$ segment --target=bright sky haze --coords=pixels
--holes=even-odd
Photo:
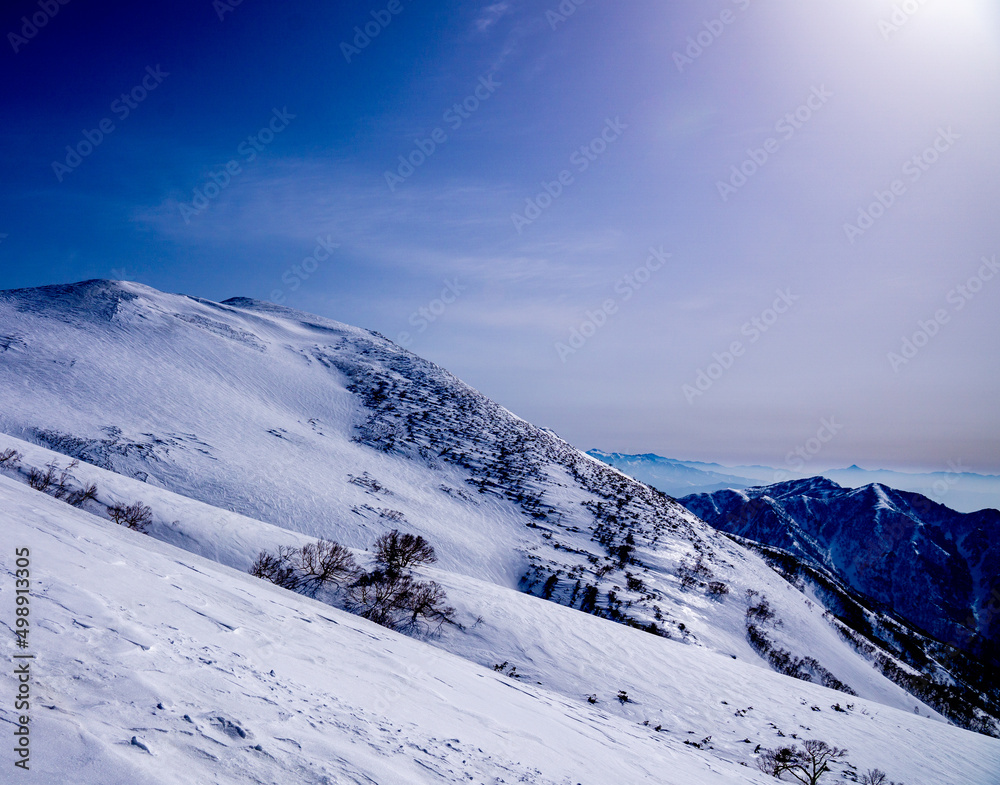
[[[438,363],[510,409],[581,447],[783,467],[789,455],[821,433],[822,448],[809,458],[817,469],[853,463],[903,469],[1000,471],[1000,6],[991,0],[709,0],[696,2],[581,0],[292,2],[185,0],[149,3],[38,0],[5,4],[1,31],[0,289],[100,278],[124,279],[215,300],[244,296],[269,300],[375,330]]]

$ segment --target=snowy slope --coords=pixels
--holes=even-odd
[[[211,782],[410,783],[682,783],[689,785],[774,782],[752,768],[751,743],[817,737],[850,748],[850,763],[861,769],[878,766],[912,785],[990,785],[1000,771],[1000,742],[857,698],[843,714],[827,707],[842,695],[497,587],[495,602],[531,620],[542,641],[577,634],[605,656],[628,664],[625,669],[578,657],[560,665],[584,674],[601,700],[596,706],[559,695],[545,684],[557,675],[548,663],[530,666],[541,685],[508,677],[90,515],[0,477],[0,525],[6,544],[31,547],[33,584],[31,650],[38,656],[32,690],[32,770],[18,781],[86,785]],[[10,547],[0,552],[3,597],[9,595],[14,566]],[[606,711],[615,691],[626,687],[633,699],[620,714]],[[714,737],[700,749],[684,744],[704,732]],[[3,626],[12,625],[11,604],[4,601]],[[11,706],[2,702],[0,720],[12,722]],[[641,717],[663,724],[660,731],[639,723]],[[578,650],[571,638],[564,641],[568,652]]]
[[[824,618],[823,608],[796,591],[755,554],[735,544],[671,500],[515,416],[449,374],[373,333],[264,303],[239,299],[220,304],[159,292],[133,283],[94,282],[0,293],[0,417],[0,430],[31,443],[17,447],[38,467],[52,460],[38,444],[82,459],[78,477],[99,483],[103,502],[143,500],[158,516],[153,536],[238,569],[246,569],[256,550],[326,536],[360,550],[383,532],[397,527],[424,535],[438,549],[441,582],[468,622],[497,590],[519,588],[623,624],[597,620],[618,634],[634,635],[624,625],[642,626],[656,645],[666,637],[747,662],[762,672],[770,667],[748,642],[744,614],[748,589],[769,600],[776,617],[766,634],[794,658],[814,657],[813,679],[846,684],[861,697],[920,714],[938,716],[878,673]],[[490,617],[492,649],[474,642],[477,629],[462,637],[451,631],[437,643],[479,661],[486,655],[514,662],[538,641],[524,636],[531,627],[505,598]],[[552,682],[565,696],[590,689],[582,682]],[[578,637],[576,657],[589,662],[601,656]],[[546,649],[533,656],[555,662],[554,642],[542,638]]]
[[[679,593],[679,611],[690,629],[705,629],[704,645],[756,668],[767,667],[745,640],[743,590],[770,586],[775,607],[782,609],[781,628],[773,633],[783,641],[809,640],[809,651],[824,651],[823,662],[863,696],[897,708],[942,720],[939,714],[882,676],[842,643],[834,628],[821,619],[819,608],[778,577],[758,556],[740,553],[741,568],[731,597],[709,599],[692,592]],[[459,609],[458,621],[465,629],[446,628],[429,643],[489,666],[506,661],[523,670],[532,663],[541,663],[552,676],[546,683],[566,696],[578,698],[594,691],[589,681],[564,665],[573,657],[589,662],[605,660],[608,652],[597,649],[584,628],[552,635],[539,628],[539,615],[525,612],[521,593],[439,568],[431,575],[448,590],[449,601]],[[150,536],[245,573],[260,549],[274,551],[281,545],[302,546],[312,538],[234,513],[83,463],[72,471],[77,483],[98,485],[97,501],[83,508],[105,520],[107,505],[142,500],[154,510]],[[4,472],[11,478],[23,481],[29,467],[66,466],[67,460],[49,450],[0,434],[0,453],[12,448],[23,455],[21,468]],[[616,636],[628,628],[604,619],[570,610],[568,619],[580,625],[597,623],[611,630],[607,635]],[[630,665],[612,657],[606,660],[614,673]],[[358,549],[357,559],[364,564],[367,554]],[[643,681],[641,669],[634,677],[635,684]],[[686,635],[680,641],[691,644],[693,636]],[[535,598],[523,597],[523,602],[538,603]],[[663,638],[641,634],[655,642]]]

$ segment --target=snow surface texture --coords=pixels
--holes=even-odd
[[[0,348],[0,429],[34,443],[4,437],[2,445],[23,451],[26,465],[67,464],[40,444],[83,460],[74,476],[101,488],[89,510],[100,515],[109,502],[142,500],[154,508],[153,536],[242,572],[259,549],[327,536],[359,550],[393,527],[425,535],[442,559],[430,576],[444,585],[465,629],[449,628],[432,643],[488,667],[507,661],[522,677],[496,677],[511,690],[527,690],[529,680],[585,711],[589,694],[597,695],[599,710],[633,724],[646,719],[692,741],[714,736],[703,752],[684,745],[683,752],[747,763],[755,743],[774,746],[782,740],[770,726],[748,746],[712,732],[735,701],[720,695],[718,709],[699,691],[733,667],[732,685],[766,684],[754,708],[770,694],[779,707],[844,720],[830,705],[854,702],[874,716],[898,707],[943,761],[966,734],[914,717],[938,715],[877,673],[829,624],[820,608],[786,583],[756,555],[736,545],[672,501],[516,417],[448,374],[373,333],[270,305],[241,299],[219,305],[130,284],[92,283],[0,293]],[[748,588],[767,596],[778,618],[767,634],[797,657],[813,656],[824,669],[858,693],[859,699],[773,674],[746,640],[744,593]],[[518,586],[579,609],[588,596],[576,586],[594,588],[591,616],[517,593]],[[869,744],[871,762],[909,782],[949,782],[948,776],[906,777]],[[671,675],[685,657],[703,669],[688,669],[692,692],[683,692]],[[320,607],[266,585],[258,590],[293,607]],[[660,636],[629,629],[607,619],[655,626]],[[709,580],[726,584],[725,596],[706,592]],[[209,602],[218,587],[205,587],[190,594]],[[827,740],[842,747],[859,744],[831,733]],[[618,689],[626,689],[637,703],[615,701]],[[792,715],[778,713],[766,719],[778,726]],[[145,577],[147,583],[167,591],[164,579]],[[631,781],[618,776],[570,781]],[[880,744],[887,745],[897,730],[886,730]],[[406,680],[406,664],[398,663],[397,676]],[[381,630],[379,640],[403,640]],[[797,714],[799,724],[820,728]],[[939,738],[952,747],[934,750]]]
[[[748,762],[753,746],[816,737],[850,748],[850,762],[861,768],[877,766],[912,785],[991,785],[1000,771],[1000,742],[858,698],[846,713],[828,708],[836,693],[498,587],[485,591],[480,605],[520,616],[534,651],[549,652],[530,666],[531,678],[512,678],[90,515],[0,477],[0,522],[6,546],[0,554],[5,597],[15,569],[11,546],[30,547],[34,566],[32,650],[38,657],[32,691],[32,769],[17,781],[87,785],[167,783],[538,783],[674,783],[688,785],[775,782],[739,761]],[[563,668],[584,675],[601,702],[595,705],[561,695],[547,684],[562,679]],[[611,696],[626,688],[633,701],[621,707]],[[14,712],[0,704],[0,720],[10,728]]]

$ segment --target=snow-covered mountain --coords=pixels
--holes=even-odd
[[[873,600],[876,607],[889,608],[913,627],[978,659],[988,671],[1000,666],[1000,551],[1000,512],[990,509],[961,514],[918,494],[873,484],[854,489],[844,488],[822,476],[741,490],[726,490],[683,497],[678,501],[720,530],[781,550],[828,571],[852,589]]]
[[[77,457],[72,481],[98,487],[82,508],[103,517],[110,503],[144,501],[153,509],[152,537],[244,573],[259,550],[331,537],[354,549],[361,561],[376,535],[398,527],[427,537],[441,558],[431,576],[445,587],[462,626],[449,625],[430,643],[481,666],[514,665],[521,677],[500,682],[535,696],[537,686],[587,712],[591,693],[599,710],[633,725],[646,720],[699,745],[682,745],[683,752],[753,766],[752,745],[735,738],[704,740],[731,709],[732,700],[707,694],[704,670],[680,670],[699,683],[680,690],[668,674],[683,662],[700,663],[732,684],[784,684],[772,699],[794,713],[767,718],[777,727],[791,715],[800,726],[814,726],[792,703],[832,715],[830,729],[848,719],[824,707],[849,702],[902,709],[922,729],[913,712],[940,721],[943,715],[882,675],[814,600],[795,589],[759,555],[712,528],[670,498],[626,476],[519,418],[439,368],[372,332],[246,298],[215,303],[126,283],[95,281],[0,293],[0,432],[0,451],[17,450],[22,461],[3,470],[12,480]],[[282,590],[191,561],[200,575],[194,603],[218,604],[204,592],[273,597]],[[21,498],[3,526],[71,526],[58,516],[24,513],[32,501]],[[73,527],[95,526],[90,554],[99,554],[110,524],[66,508]],[[173,572],[155,564],[128,575],[170,594]],[[169,630],[168,607],[145,597],[150,628]],[[269,614],[259,612],[222,625],[264,630]],[[62,534],[51,548],[85,564],[71,543],[76,534]],[[69,623],[87,607],[67,600],[51,612]],[[941,774],[939,782],[990,782],[983,769],[967,769],[964,780]],[[133,546],[177,560],[177,553],[143,538]],[[587,781],[565,763],[552,781]],[[288,608],[315,608],[311,601],[292,595],[281,600]],[[127,594],[108,587],[101,596],[113,607]],[[613,684],[644,701],[616,701]],[[328,608],[338,624],[369,628]],[[227,663],[250,655],[233,645]],[[753,686],[755,711],[768,698]],[[196,651],[197,635],[184,632],[185,645]],[[404,653],[391,666],[406,677]],[[741,766],[741,777],[724,781],[757,781]],[[799,675],[798,682],[772,673],[772,669]],[[96,565],[126,558],[94,556]],[[111,630],[121,615],[100,620]],[[221,649],[204,659],[223,662]],[[383,631],[377,641],[399,639]]]

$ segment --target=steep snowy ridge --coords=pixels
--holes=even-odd
[[[973,689],[990,695],[991,711],[996,717],[1000,683],[991,675],[1000,661],[1000,614],[996,613],[1000,594],[1000,512],[991,510],[960,514],[922,496],[876,484],[850,490],[821,477],[747,489],[684,497],[680,502],[721,530],[784,552],[828,571],[831,576],[867,598],[868,608],[889,608],[919,634],[924,632],[964,656],[951,658],[959,669],[945,668]],[[910,663],[932,676],[936,666],[919,661],[926,651]],[[972,658],[971,668],[962,664],[965,657]]]
[[[816,682],[845,686],[867,707],[871,701],[940,720],[940,715],[880,674],[824,615],[824,609],[792,587],[759,556],[721,534],[672,500],[517,417],[444,371],[374,333],[247,298],[214,303],[125,283],[88,282],[76,285],[0,293],[0,432],[0,447],[22,451],[25,465],[7,476],[23,480],[28,467],[81,459],[73,475],[100,488],[90,511],[100,517],[109,502],[143,500],[154,509],[153,536],[242,571],[258,550],[327,536],[363,553],[377,535],[396,527],[424,535],[441,556],[433,577],[446,587],[464,628],[448,627],[433,644],[487,666],[506,662],[578,705],[601,687],[603,710],[641,722],[631,703],[615,704],[614,675],[632,673],[628,687],[657,697],[649,720],[678,716],[670,696],[641,674],[662,674],[661,652],[736,666],[788,686],[781,695],[823,694],[819,708],[855,698],[770,673],[775,651]],[[746,610],[765,599],[774,614],[759,628],[768,640],[769,657],[748,633]],[[711,735],[712,721],[694,722],[700,707],[687,707],[685,733]],[[719,747],[731,761],[753,762],[731,739]],[[599,662],[606,681],[592,685],[591,664]],[[552,599],[544,603],[515,589]]]

